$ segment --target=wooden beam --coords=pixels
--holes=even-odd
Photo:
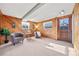
[[[37,3],[34,7],[25,14],[22,18],[23,19],[30,15],[38,9],[46,3]]]

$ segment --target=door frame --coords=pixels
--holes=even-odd
[[[71,44],[72,42],[72,14],[64,16],[62,16],[57,18],[58,21],[56,22],[58,23],[57,28],[58,26],[57,32],[58,36],[57,34],[57,39],[60,40],[61,40],[60,37],[60,30],[59,26],[60,28],[59,21],[60,19],[69,18],[69,33],[71,30]],[[71,25],[70,26],[70,24],[71,24]],[[69,34],[68,33],[68,35],[69,35]]]

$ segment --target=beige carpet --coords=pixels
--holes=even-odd
[[[35,39],[33,36],[32,40],[28,41],[29,40],[25,39],[23,44],[20,43],[15,45],[14,47],[11,43],[11,42],[7,44],[0,46],[0,55],[3,56],[66,56],[70,55],[68,56],[72,55],[71,56],[75,55],[74,48],[73,50],[72,44],[65,42],[51,39],[47,38]]]

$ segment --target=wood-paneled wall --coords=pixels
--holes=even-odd
[[[2,14],[2,12],[0,12],[0,29],[3,28],[7,28],[11,33],[16,32],[22,32],[21,25],[21,23],[22,19],[10,16]],[[0,35],[0,39],[1,43],[3,39],[4,41],[4,37]],[[14,22],[16,26],[15,27],[14,29],[12,26]]]
[[[22,20],[18,18],[10,16],[5,15],[1,15],[3,16],[0,16],[0,20],[1,28],[7,28],[12,32],[22,31],[21,30],[21,22]],[[15,22],[15,28],[12,27]]]
[[[37,31],[40,31],[42,35],[42,36],[47,37],[58,40],[58,39],[66,41],[71,42],[72,37],[70,35],[72,35],[72,21],[71,23],[72,19],[71,20],[72,16],[71,14],[69,15],[63,16],[55,18],[50,19],[36,23],[34,24],[38,26],[39,27],[34,29]],[[67,34],[68,36],[65,35],[65,37],[70,37],[65,40],[64,39],[64,38],[59,35],[63,33],[61,31],[60,33],[59,26],[59,19],[63,19],[64,18],[69,18],[69,24],[70,22],[69,27],[69,29]],[[50,29],[46,30],[43,28],[43,23],[45,22],[49,22],[47,21],[52,21],[52,29],[48,30]],[[64,34],[66,34],[65,32]],[[71,31],[71,34],[70,33]],[[70,40],[70,38],[71,38],[71,39]]]
[[[74,34],[73,32],[74,37],[73,41],[75,42],[73,42],[75,50],[78,56],[79,54],[79,3],[76,3],[74,8],[73,15],[74,25],[73,23],[74,27],[73,25],[74,29],[73,27]]]
[[[49,37],[47,38],[57,39],[57,22],[56,18],[55,18],[48,20],[36,23],[34,24],[38,26],[38,28],[35,28],[35,31],[40,31],[43,37]],[[43,24],[45,22],[49,22],[47,21],[52,21],[53,25],[52,23],[52,28],[50,30],[46,29],[48,30],[44,29]]]

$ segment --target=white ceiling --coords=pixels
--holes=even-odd
[[[50,4],[46,4],[37,10],[29,16],[24,19],[32,19],[32,21],[38,21],[36,22],[45,20],[59,16],[62,16],[58,13],[61,12],[61,10],[65,10],[65,14],[63,15],[67,15],[72,13],[74,6],[74,4],[68,3],[70,4],[66,3],[61,4],[63,3],[59,3],[55,4],[54,3]]]
[[[0,9],[4,14],[12,16],[19,17],[20,18],[24,16],[25,14],[26,13],[37,4],[35,3],[0,3]]]
[[[61,10],[64,10],[65,12],[64,16],[65,15],[67,15],[72,13],[74,6],[75,3],[47,3],[45,4],[36,10],[28,16],[25,17],[24,20],[29,20],[37,22],[45,20],[59,16],[62,16],[58,13],[61,12]],[[3,12],[4,14],[17,17],[21,18],[29,11],[38,3],[24,3],[26,4],[22,3],[9,3],[11,4],[7,3],[8,4],[3,3],[5,4],[0,4],[0,8]]]

